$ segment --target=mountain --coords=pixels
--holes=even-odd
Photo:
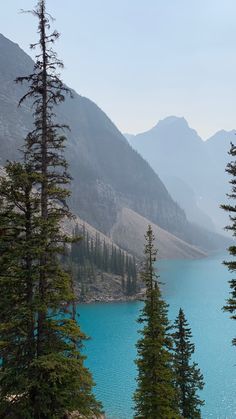
[[[159,121],[158,124],[148,131],[130,138],[131,143],[150,164],[158,172],[161,177],[172,176],[177,176],[181,173],[181,179],[188,179],[189,174],[191,177],[192,187],[195,188],[200,186],[199,175],[199,166],[191,164],[193,159],[198,162],[204,163],[206,161],[202,162],[202,158],[206,159],[204,151],[204,143],[195,130],[191,129],[185,119],[172,116]]]
[[[167,187],[171,195],[185,211],[189,220],[198,224],[210,230],[221,232],[227,221],[226,215],[219,207],[221,203],[225,202],[225,194],[229,190],[228,183],[228,179],[225,173],[225,167],[229,158],[227,153],[230,141],[235,140],[235,131],[228,132],[224,131],[220,131],[206,141],[202,140],[195,130],[190,127],[185,119],[172,116],[159,121],[156,126],[146,132],[134,136],[129,134],[127,138],[133,148],[137,150],[150,164],[159,175]]]
[[[204,247],[208,244],[210,250],[217,250],[222,244],[221,240],[208,240],[209,233],[205,232],[189,223],[184,212],[172,198],[160,178],[145,160],[134,150],[108,117],[95,103],[73,92],[73,99],[68,98],[64,103],[58,107],[58,118],[61,122],[69,125],[71,130],[67,133],[68,141],[66,152],[73,178],[71,204],[73,211],[86,221],[105,234],[110,235],[119,213],[124,207],[134,211],[164,229],[186,241]],[[0,149],[1,165],[8,159],[15,159],[20,157],[19,149],[22,145],[25,135],[32,126],[31,103],[24,104],[22,108],[16,108],[19,99],[25,91],[24,87],[14,85],[13,80],[18,76],[22,76],[30,73],[34,64],[29,56],[17,45],[0,35]]]
[[[228,153],[230,149],[230,142],[235,143],[236,137],[235,138],[236,131],[234,130],[229,131],[221,130],[204,142],[205,148],[210,160],[212,161],[212,177],[210,178],[210,182],[209,186],[212,190],[207,202],[207,197],[205,198],[206,204],[202,202],[206,207],[209,212],[212,211],[215,213],[215,223],[221,228],[225,226],[229,223],[229,219],[228,214],[219,208],[219,204],[227,203],[228,200],[226,194],[229,193],[231,188],[229,184],[230,176],[225,170],[226,166],[232,159],[232,158]],[[214,209],[217,207],[217,210]]]
[[[164,228],[177,232],[186,222],[185,214],[171,198],[165,187],[159,178],[150,167],[129,145],[126,140],[107,116],[91,101],[73,92],[74,99],[68,98],[58,110],[58,116],[64,123],[69,125],[71,131],[67,133],[68,138],[67,157],[70,163],[70,170],[74,179],[72,186],[72,208],[79,213],[81,217],[103,231],[108,233],[116,219],[117,212],[124,205],[129,206],[148,217],[152,215],[157,223]],[[13,80],[18,76],[28,74],[32,69],[33,61],[15,44],[1,36],[0,41],[0,52],[1,56],[0,71],[0,101],[1,117],[0,142],[1,164],[7,159],[13,159],[19,157],[18,149],[22,145],[24,137],[30,128],[32,124],[30,103],[19,109],[17,103],[24,90],[21,86],[15,86]]]
[[[146,226],[151,222],[127,207],[122,209],[118,216],[117,220],[112,229],[111,234],[112,239],[122,248],[126,249],[129,252],[139,257],[143,254],[144,240],[144,235],[146,231]],[[175,259],[182,259],[201,258],[207,255],[206,253],[180,239],[156,225],[152,223],[152,229],[155,236],[157,239],[158,255],[158,259],[168,258]]]

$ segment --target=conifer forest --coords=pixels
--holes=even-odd
[[[236,257],[236,187],[235,102],[236,88],[234,72],[236,58],[234,45],[236,4],[198,0],[198,3],[156,0],[147,2],[102,0],[98,2],[38,0],[13,0],[2,4],[0,39],[0,419],[232,419],[236,417],[235,383]]]

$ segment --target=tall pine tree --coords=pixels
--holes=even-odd
[[[236,146],[231,142],[231,147],[229,153],[233,160],[227,164],[226,170],[232,177],[229,183],[232,185],[231,192],[228,196],[229,199],[235,200],[236,196],[236,159],[235,161],[236,153]],[[231,279],[229,282],[231,291],[230,296],[225,306],[224,305],[224,310],[229,312],[232,319],[236,320],[236,279]],[[232,232],[234,238],[236,235],[236,205],[230,204],[221,205],[221,207],[229,213],[229,217],[230,219],[231,225],[228,225],[225,229]],[[236,253],[236,245],[233,245],[228,248],[229,253],[234,259],[230,261],[225,261],[224,263],[228,268],[231,273],[236,273],[236,259],[235,261]],[[236,345],[236,336],[233,340],[233,344]]]
[[[84,366],[84,357],[80,354],[85,336],[81,331],[75,320],[75,314],[72,303],[75,299],[71,277],[61,264],[61,259],[66,245],[70,240],[61,230],[62,221],[71,215],[65,201],[69,194],[67,186],[70,180],[67,170],[67,163],[64,157],[65,137],[59,134],[60,130],[66,128],[56,120],[55,106],[64,101],[64,94],[66,90],[56,71],[63,66],[51,47],[59,36],[57,31],[50,32],[50,18],[45,9],[45,0],[39,0],[35,9],[31,12],[38,20],[39,42],[31,46],[37,49],[35,65],[32,74],[18,78],[17,82],[28,84],[28,90],[19,104],[29,99],[34,111],[34,127],[26,139],[24,153],[24,165],[14,165],[7,167],[8,178],[1,180],[0,193],[2,202],[0,218],[0,232],[1,260],[2,264],[0,305],[1,309],[0,344],[0,353],[2,361],[0,372],[0,409],[1,417],[34,418],[40,419],[61,418],[66,411],[79,410],[81,414],[91,417],[101,409],[92,393],[93,382],[89,372]],[[9,306],[13,312],[10,317]]]
[[[178,410],[175,405],[176,397],[176,392],[173,384],[172,359],[171,348],[172,350],[172,340],[169,323],[167,316],[167,305],[162,298],[154,266],[157,251],[154,246],[154,238],[151,226],[149,226],[146,234],[145,257],[145,267],[142,273],[142,278],[146,286],[146,298],[138,322],[144,326],[140,331],[141,337],[137,344],[137,349],[138,355],[136,363],[138,369],[137,388],[134,395],[135,407],[135,418],[150,419],[156,419],[179,418]]]
[[[31,417],[27,412],[27,403],[22,396],[30,386],[29,377],[30,368],[34,360],[36,347],[35,336],[35,301],[33,295],[38,276],[35,262],[37,258],[37,212],[39,208],[39,201],[36,194],[32,195],[32,187],[34,176],[29,169],[20,163],[9,163],[6,167],[6,176],[1,178],[0,187],[1,206],[0,211],[0,286],[1,290],[0,297],[0,357],[2,361],[0,372],[0,416],[5,417],[10,414],[14,415],[19,410],[19,417],[22,417],[25,410],[25,417]]]
[[[198,366],[195,362],[191,363],[191,358],[195,350],[194,344],[191,342],[192,334],[182,309],[181,308],[174,324],[175,333],[173,333],[174,347],[174,360],[175,384],[178,395],[178,405],[183,418],[190,419],[194,419],[201,418],[201,412],[200,407],[205,403],[198,397],[198,391],[203,389],[204,384],[202,375]]]

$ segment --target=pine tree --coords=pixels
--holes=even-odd
[[[229,281],[231,292],[226,304],[224,307],[224,310],[229,312],[232,319],[236,320],[236,280],[233,279]],[[232,185],[231,192],[227,197],[234,200],[236,197],[236,161],[234,160],[227,164],[226,170],[232,177],[229,183]],[[225,205],[221,205],[222,208],[229,213],[229,217],[232,225],[228,225],[225,229],[232,232],[234,238],[236,235],[236,205],[230,204]],[[224,263],[228,268],[231,273],[236,272],[236,259],[231,261],[224,261]],[[235,259],[236,253],[236,245],[231,245],[228,250],[230,255]],[[229,153],[235,160],[236,154],[236,146],[231,142],[231,147]],[[233,340],[233,345],[236,345],[236,337]]]
[[[66,244],[71,241],[61,230],[62,221],[71,215],[65,201],[69,194],[67,186],[70,180],[63,152],[65,147],[65,137],[58,132],[66,127],[56,122],[55,107],[64,100],[66,90],[56,71],[63,66],[51,47],[59,36],[57,31],[50,33],[50,16],[46,13],[44,0],[39,0],[35,9],[31,12],[38,20],[39,42],[31,46],[38,49],[35,65],[32,74],[18,78],[17,82],[29,84],[28,90],[20,102],[30,99],[34,114],[34,127],[26,139],[24,153],[24,165],[15,165],[7,167],[8,178],[0,183],[0,198],[3,202],[0,215],[1,244],[1,263],[3,267],[0,279],[2,284],[0,302],[1,311],[0,346],[2,363],[0,373],[0,417],[8,415],[22,419],[32,418],[39,419],[61,418],[66,411],[78,410],[89,417],[101,410],[92,393],[93,382],[90,373],[85,367],[81,350],[85,336],[81,331],[75,320],[73,283],[70,274],[62,267],[61,260]],[[11,306],[12,316],[8,315]]]
[[[33,292],[38,277],[35,262],[37,258],[37,228],[38,222],[36,214],[40,205],[36,194],[32,195],[32,187],[34,176],[29,168],[19,163],[8,163],[5,169],[7,175],[0,179],[0,232],[0,286],[1,290],[0,297],[0,357],[2,361],[0,372],[0,417],[17,412],[20,402],[22,412],[25,408],[25,401],[15,395],[24,394],[29,387],[29,370],[35,357],[36,346],[35,341],[35,304]],[[12,394],[16,397],[9,404],[9,398]],[[25,418],[30,417],[25,414]]]
[[[129,272],[128,271],[126,282],[126,294],[127,296],[131,296],[132,294],[132,282],[131,277]]]
[[[198,366],[195,362],[191,363],[191,358],[195,350],[194,344],[191,342],[192,334],[182,309],[181,308],[174,324],[175,332],[173,333],[174,347],[174,360],[175,380],[175,384],[178,395],[178,406],[183,417],[187,419],[194,419],[201,418],[201,414],[200,407],[205,403],[198,397],[198,391],[203,389],[204,384],[202,375]]]
[[[102,243],[99,233],[96,234],[95,238],[86,231],[84,225],[82,231],[77,224],[73,232],[73,238],[80,237],[81,241],[73,241],[71,248],[70,256],[71,267],[72,265],[73,278],[80,283],[87,280],[86,276],[95,276],[98,271],[109,272],[121,276],[121,281],[122,291],[129,296],[135,295],[137,291],[137,274],[135,258],[125,253],[121,249],[117,249],[113,244],[109,250],[109,248],[104,239]]]
[[[145,257],[145,267],[142,273],[142,278],[146,286],[146,299],[138,321],[144,327],[140,331],[141,337],[137,344],[137,349],[138,355],[136,363],[138,369],[137,388],[134,395],[135,407],[135,418],[152,419],[156,419],[179,418],[177,408],[175,407],[176,393],[173,383],[172,360],[171,350],[172,348],[172,340],[169,323],[167,316],[167,304],[163,301],[155,272],[156,250],[154,246],[154,238],[151,227],[149,226],[146,234]]]

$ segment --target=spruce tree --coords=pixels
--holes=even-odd
[[[235,200],[236,196],[236,163],[235,158],[236,154],[236,146],[231,142],[231,147],[229,153],[234,159],[226,165],[226,170],[232,177],[230,183],[232,186],[231,193],[227,195],[230,200]],[[236,279],[231,279],[229,282],[231,291],[230,292],[230,296],[227,301],[226,305],[224,306],[224,310],[230,313],[232,319],[236,320]],[[228,203],[230,204],[221,205],[222,208],[229,213],[229,217],[231,222],[231,224],[224,228],[228,231],[231,231],[234,238],[236,235],[236,205]],[[224,261],[224,263],[228,268],[228,270],[232,273],[236,272],[236,260],[232,259],[234,260],[228,261]],[[230,255],[234,258],[236,257],[236,245],[231,245],[228,250]],[[236,345],[236,336],[233,340],[233,345]]]
[[[146,243],[144,252],[145,256],[145,266],[142,274],[142,278],[146,286],[146,298],[138,322],[144,326],[140,331],[141,337],[137,344],[137,350],[138,356],[136,362],[138,371],[137,384],[137,388],[134,395],[135,407],[135,418],[150,419],[155,419],[180,418],[176,405],[175,407],[176,393],[173,382],[172,359],[171,348],[172,350],[172,338],[170,332],[170,327],[167,315],[167,305],[162,298],[155,270],[156,255],[157,251],[154,246],[154,238],[151,226],[149,226],[145,237]]]
[[[32,185],[35,177],[30,170],[20,163],[9,163],[5,169],[5,175],[0,180],[0,200],[1,204],[0,211],[0,290],[0,357],[2,361],[0,372],[0,416],[4,417],[15,414],[19,410],[19,417],[23,417],[23,413],[26,408],[25,418],[30,417],[26,409],[27,404],[22,396],[30,386],[29,371],[34,360],[36,347],[35,340],[35,301],[33,295],[38,276],[35,264],[38,249],[37,242],[38,237],[37,230],[38,220],[36,215],[39,208],[39,202],[35,193],[32,197]]]
[[[174,360],[175,384],[178,395],[178,406],[183,417],[187,419],[194,419],[201,418],[201,412],[200,407],[205,403],[198,397],[198,391],[203,389],[204,384],[202,375],[198,366],[195,362],[191,363],[191,358],[195,350],[195,346],[191,341],[192,335],[191,330],[188,324],[182,309],[181,308],[174,324],[175,333],[173,333],[174,347]]]
[[[100,411],[100,405],[95,399],[92,393],[93,382],[90,373],[85,367],[81,350],[85,336],[81,331],[75,320],[73,283],[70,274],[62,267],[61,260],[66,244],[71,240],[62,232],[61,225],[66,217],[72,217],[65,200],[69,195],[68,185],[70,177],[67,171],[67,163],[63,154],[66,138],[58,132],[66,127],[56,120],[56,105],[64,101],[64,94],[67,90],[58,76],[58,68],[64,67],[51,47],[59,36],[57,31],[50,32],[50,16],[46,12],[44,0],[39,0],[35,9],[31,12],[38,20],[39,42],[32,45],[37,51],[36,60],[32,74],[19,77],[16,82],[27,83],[28,89],[19,104],[29,99],[34,113],[34,127],[26,138],[24,152],[24,165],[7,167],[8,178],[1,180],[0,193],[1,211],[0,216],[1,244],[1,288],[0,305],[1,309],[0,347],[2,363],[0,371],[0,417],[45,419],[60,418],[68,411],[77,410],[89,417]],[[12,316],[9,311],[11,306]]]

